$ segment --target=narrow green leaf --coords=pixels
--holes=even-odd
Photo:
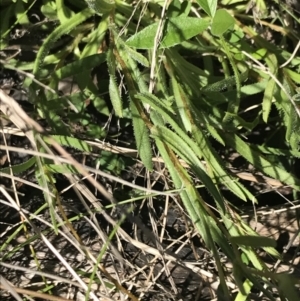
[[[59,164],[61,165],[53,164],[47,164],[46,166],[47,170],[51,171],[52,173],[69,174],[77,174],[78,172],[78,171],[73,165],[69,164]]]
[[[277,108],[281,114],[284,125],[286,128],[285,138],[288,143],[290,143],[291,136],[295,127],[297,119],[298,118],[294,108],[288,96],[284,93],[282,89],[277,89],[276,93],[274,96],[276,100],[274,104]],[[281,80],[281,81],[286,91],[291,95],[293,90],[293,88],[291,85],[290,80],[285,77]],[[292,150],[295,151],[297,150]]]
[[[136,94],[134,90],[138,89],[141,93],[142,92],[148,91],[148,85],[147,85],[143,74],[140,69],[140,68],[137,63],[137,58],[136,56],[134,60],[132,57],[132,52],[131,55],[128,51],[128,47],[121,38],[119,38],[115,40],[115,45],[119,53],[120,57],[126,65],[120,67],[126,76],[126,73],[129,77],[125,76],[126,80],[130,80],[128,79],[131,78],[130,83],[128,82],[129,93],[132,98]],[[138,59],[142,60],[141,58]]]
[[[270,78],[264,93],[264,96],[262,104],[263,112],[263,119],[266,124],[268,122],[268,118],[271,110],[272,102],[273,99],[275,94],[276,85],[275,81],[271,78]],[[276,55],[272,53],[268,53],[266,58],[266,62],[268,66],[271,73],[275,76],[277,75],[278,67],[278,61]]]
[[[51,94],[47,93],[47,96],[44,90],[41,90],[38,96],[38,100],[36,99],[38,111],[41,117],[46,119],[50,126],[51,126],[52,130],[59,134],[68,136],[70,132],[70,128],[64,123],[60,115],[57,114],[59,113],[56,109],[52,110],[48,107],[49,101],[50,100],[46,98],[52,98],[53,96],[52,92]]]
[[[225,141],[224,140],[221,136],[217,131],[214,126],[212,126],[208,123],[206,123],[206,125],[207,129],[212,136],[214,138],[221,144],[224,146],[226,145]]]
[[[268,122],[268,118],[271,110],[272,103],[275,87],[276,89],[276,84],[274,80],[272,79],[270,79],[266,87],[264,94],[262,105],[263,114],[262,114],[264,122],[266,123]]]
[[[148,68],[150,66],[149,62],[146,57],[145,57],[141,54],[129,47],[125,44],[124,43],[125,48],[125,52],[126,50],[131,58],[132,58],[143,66]]]
[[[66,78],[70,76],[74,76],[74,75],[83,73],[85,71],[89,71],[93,69],[95,67],[103,63],[106,59],[106,54],[102,53],[103,54],[94,54],[71,63],[66,65],[59,69],[54,73],[54,77],[57,77],[58,79],[62,79]]]
[[[192,213],[190,214],[197,213],[191,217],[196,226],[199,233],[203,238],[206,244],[211,250],[213,254],[216,264],[219,276],[220,281],[220,285],[226,297],[225,299],[229,301],[229,293],[228,288],[225,281],[225,277],[222,264],[221,265],[220,255],[217,249],[215,244],[221,247],[225,254],[232,260],[233,258],[233,251],[224,235],[214,219],[208,213],[205,209],[203,205],[204,201],[201,197],[197,191],[194,186],[190,180],[190,184],[186,187],[186,191],[189,198],[189,203],[185,203],[186,208]]]
[[[119,117],[123,117],[123,108],[122,101],[119,89],[117,85],[116,80],[115,74],[116,72],[115,59],[113,54],[113,50],[110,48],[107,53],[107,62],[109,74],[110,75],[109,80],[109,93],[111,102],[117,116]]]
[[[174,95],[176,103],[177,109],[181,118],[182,124],[183,124],[186,131],[187,132],[191,132],[191,123],[188,117],[188,106],[189,108],[187,97],[183,90],[178,83],[174,76],[171,79],[172,84],[172,88]]]
[[[211,27],[211,31],[213,35],[217,36],[221,36],[227,31],[231,29],[233,29],[235,22],[234,18],[224,9],[219,9],[214,16]]]
[[[10,167],[1,168],[0,171],[0,173],[10,174],[10,172],[11,170],[13,174],[18,174],[28,170],[30,168],[36,163],[36,159],[35,157],[31,157],[30,159],[25,162],[22,163],[17,165],[14,165]]]
[[[56,217],[55,204],[56,200],[54,199],[56,198],[51,195],[56,191],[56,188],[54,184],[55,182],[54,176],[43,167],[45,167],[44,160],[37,156],[36,157],[36,171],[35,173],[36,179],[38,183],[43,189],[44,198],[48,204],[52,225],[53,225],[55,234],[57,235],[58,233],[57,216]],[[42,149],[39,150],[42,151]]]
[[[154,137],[160,138],[163,142],[167,143],[179,156],[187,162],[188,162],[192,165],[199,166],[204,171],[205,169],[203,165],[199,159],[198,159],[196,154],[187,143],[181,143],[179,142],[183,142],[177,134],[165,127],[161,126],[156,126],[151,129],[151,134]]]
[[[105,15],[107,16],[103,16],[96,29],[90,33],[89,37],[90,37],[84,48],[81,53],[81,58],[92,55],[98,53],[99,47],[102,43],[107,31],[109,22],[109,16]]]
[[[202,131],[194,125],[192,127],[192,133],[198,145],[199,152],[201,153],[207,163],[213,171],[214,177],[215,175],[216,180],[225,185],[235,194],[241,199],[245,201],[248,199],[253,200],[251,201],[256,202],[255,197],[240,183],[235,180],[226,170],[224,166],[223,166],[219,157]]]
[[[153,108],[159,112],[163,117],[165,113],[166,114],[170,114],[169,113],[175,116],[175,111],[172,107],[168,105],[163,101],[159,99],[159,98],[152,94],[147,92],[143,92],[145,93],[139,93],[135,96],[140,100],[148,104]],[[168,121],[169,122],[170,122],[169,118]]]
[[[166,57],[164,61],[166,69],[170,77],[175,75],[176,77],[187,93],[189,95],[193,94],[194,95],[200,96],[200,91],[199,87],[203,87],[203,86],[207,85],[207,73],[193,64],[192,64],[182,57],[174,47],[170,49],[166,49],[164,53]],[[171,69],[169,66],[172,62]]]
[[[138,110],[135,105],[133,101],[131,99],[130,106],[132,114],[132,120],[137,149],[143,163],[147,169],[151,171],[153,169],[152,156],[151,146],[149,136],[149,132],[143,120],[139,114]]]
[[[235,236],[230,238],[231,242],[232,242],[238,245],[248,246],[256,248],[270,247],[274,247],[275,248],[277,244],[275,240],[267,237],[257,236],[252,236],[249,235],[245,236]]]
[[[119,118],[123,117],[122,99],[121,98],[119,89],[116,82],[116,78],[115,77],[111,75],[109,79],[109,94],[111,102],[115,112],[116,116],[121,117]]]
[[[300,134],[299,136],[300,130],[300,120],[297,112],[294,106],[291,103],[289,104],[290,108],[290,114],[285,116],[286,120],[287,120],[286,124],[287,128],[286,133],[286,139],[288,143],[292,150],[297,152],[299,150],[300,138]],[[295,96],[292,98],[295,99]],[[295,103],[297,102],[294,99]]]
[[[88,5],[90,9],[94,10],[95,12],[99,14],[108,13],[112,11],[115,7],[115,5],[116,5],[114,0],[84,0]]]
[[[151,132],[155,138],[157,146],[171,175],[173,182],[176,188],[181,190],[180,194],[186,209],[193,222],[196,226],[199,234],[204,236],[206,241],[213,250],[215,249],[214,241],[218,244],[230,259],[234,258],[232,250],[220,229],[213,219],[208,215],[203,206],[204,201],[203,201],[193,185],[191,184],[191,180],[186,170],[179,164],[175,169],[174,162],[170,157],[170,154],[167,150],[168,148],[165,143],[170,144],[171,147],[175,146],[176,142],[164,135],[164,128],[158,125],[157,125],[151,129]],[[177,150],[174,148],[175,152],[180,153],[181,149],[179,144]],[[171,134],[169,135],[175,134],[165,128],[165,130]],[[185,150],[182,150],[183,158],[185,155]],[[184,183],[188,183],[187,187],[183,187]],[[222,213],[225,209],[220,207]],[[200,177],[201,181],[202,177]]]
[[[224,122],[228,122],[233,118],[229,115],[233,114],[238,115],[239,108],[240,104],[241,94],[241,75],[238,70],[237,65],[235,61],[232,56],[229,46],[223,37],[224,36],[220,36],[220,40],[221,44],[223,47],[234,73],[235,82],[236,86],[236,98],[231,101],[229,101],[226,114],[225,115],[223,119]]]
[[[300,73],[296,72],[293,71],[293,70],[286,68],[284,68],[284,72],[287,73],[288,76],[294,81],[298,84],[300,84]]]
[[[245,294],[242,294],[240,290],[233,301],[246,301],[248,299],[248,295],[250,292],[253,286],[253,283],[247,279],[243,282],[242,286],[243,284],[243,289]]]
[[[202,91],[207,92],[215,92],[222,91],[229,88],[230,87],[235,85],[236,84],[236,80],[235,76],[231,76],[231,77],[226,78],[214,83],[208,85],[203,88]],[[241,82],[245,81],[248,77],[248,71],[244,72],[245,73],[240,74],[240,80]],[[256,86],[254,86],[253,89],[255,89],[254,87]],[[257,92],[258,93],[261,91]],[[257,90],[253,90],[255,91]],[[249,90],[249,87],[248,88]]]
[[[162,39],[160,43],[160,48],[166,48],[174,46],[184,41],[188,40],[207,29],[210,23],[206,20],[197,18],[182,16],[180,16],[175,18],[171,18],[167,20],[164,26]],[[158,22],[150,25],[128,39],[125,43],[129,46],[141,49],[150,49],[154,47],[154,42],[155,38],[158,28]]]
[[[200,196],[197,193],[194,187],[190,184],[190,185],[186,187],[186,192],[187,194],[189,199],[189,203],[185,204],[188,212],[192,220],[195,224],[199,233],[202,237],[206,244],[211,250],[214,244],[214,243],[211,236],[210,230],[212,230],[212,228],[208,226],[209,221],[208,220],[208,215],[204,208],[203,207],[199,199]],[[216,226],[215,224],[214,222],[214,226]]]
[[[295,189],[300,190],[300,180],[292,174],[281,168],[275,165],[254,149],[256,148],[251,146],[245,142],[238,136],[234,134],[229,134],[225,133],[227,143],[252,164],[256,168],[260,170],[264,173],[274,178],[279,180],[284,183],[288,184],[295,188]]]
[[[223,211],[225,210],[223,200],[216,186],[208,175],[203,165],[197,156],[197,154],[202,154],[198,147],[196,143],[185,134],[179,127],[175,125],[175,129],[177,129],[180,137],[178,135],[167,128],[162,126],[156,126],[151,129],[151,135],[155,138],[157,138],[166,143],[183,159],[189,164],[202,182],[216,201],[219,204]]]
[[[84,10],[83,10],[75,15],[63,24],[56,28],[46,39],[43,44],[40,48],[36,57],[36,58],[33,69],[33,74],[36,75],[41,72],[41,68],[44,62],[44,60],[46,56],[50,50],[55,41],[56,41],[63,35],[68,33],[74,28],[83,22],[92,15],[92,12],[88,8]]]
[[[203,165],[199,159],[196,154],[201,157],[202,151],[198,146],[184,131],[177,123],[173,117],[174,113],[169,107],[163,108],[162,101],[159,101],[158,98],[151,94],[146,93],[144,94],[138,94],[137,98],[144,102],[148,103],[151,107],[155,111],[163,116],[164,120],[172,126],[176,133],[172,132],[171,130],[164,128],[161,123],[156,127],[150,130],[152,135],[153,133],[154,138],[159,137],[164,143],[169,143],[172,149],[178,154],[187,162],[191,165],[192,168],[199,178],[203,183],[219,205],[222,210],[225,210],[222,198],[217,188],[210,177],[207,174]],[[158,124],[155,121],[154,124]],[[179,136],[176,135],[177,132]]]
[[[70,147],[85,152],[92,152],[92,148],[84,141],[76,138],[65,136],[57,135],[53,135],[49,138],[50,137],[43,137],[46,143],[52,144],[51,139],[55,140],[58,143],[63,146]]]
[[[248,85],[243,85],[245,86],[241,87],[241,93],[245,95],[252,95],[257,94],[265,90],[266,86],[268,82],[267,80],[262,80],[262,81]],[[243,81],[243,80],[241,77],[241,81]],[[242,75],[240,76],[242,77]]]

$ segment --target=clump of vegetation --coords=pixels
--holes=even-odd
[[[1,187],[1,204],[10,218],[18,212],[19,222],[12,226],[7,220],[7,227],[1,236],[1,269],[7,273],[15,269],[18,254],[27,248],[34,259],[36,273],[42,281],[32,290],[8,277],[10,284],[2,277],[1,287],[18,299],[22,295],[49,299],[58,294],[65,297],[63,289],[69,285],[80,288],[85,299],[102,300],[103,296],[116,298],[117,294],[124,294],[133,300],[143,300],[149,291],[141,290],[137,281],[120,278],[118,269],[124,265],[125,252],[116,243],[124,240],[145,252],[145,245],[129,236],[130,229],[141,230],[152,242],[149,253],[168,260],[176,260],[163,244],[169,202],[182,209],[188,225],[196,231],[197,239],[214,260],[214,272],[205,273],[206,266],[196,272],[211,279],[204,284],[211,287],[212,278],[219,285],[215,292],[220,300],[249,300],[260,293],[269,300],[298,300],[297,281],[290,275],[276,273],[259,254],[259,249],[275,259],[281,258],[274,239],[259,236],[241,216],[240,207],[257,205],[260,191],[248,182],[289,187],[291,201],[296,201],[300,183],[295,167],[300,156],[300,116],[299,103],[300,65],[299,6],[291,1],[177,0],[172,1],[68,0],[18,1],[1,1],[1,57],[2,75],[10,69],[14,82],[8,87],[2,82],[1,101],[4,160],[0,171],[3,178],[10,179],[11,194]],[[41,242],[65,269],[63,276],[46,273],[37,251]],[[62,254],[62,245],[54,247],[54,237],[68,238],[68,247],[81,255],[90,269],[72,265]],[[19,183],[25,183],[43,192],[37,206],[28,208],[18,195]],[[96,255],[78,228],[80,221],[88,224],[102,241]],[[19,128],[18,136],[24,134],[30,149],[16,148],[10,141],[13,128]],[[70,187],[61,188],[59,182],[68,179],[78,201],[70,205],[63,195]],[[107,269],[104,259],[110,251],[118,262],[113,271]],[[144,204],[148,205],[146,215],[150,217],[152,229],[138,217]],[[29,155],[16,163],[11,154],[16,151]],[[180,300],[176,286],[170,279],[172,299]],[[165,206],[161,227],[157,228],[159,208]],[[23,91],[26,100],[21,101],[15,90]],[[165,263],[166,275],[172,276]],[[61,283],[61,288],[54,287],[57,282]]]

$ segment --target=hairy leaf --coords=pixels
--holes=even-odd
[[[89,152],[89,154],[92,150],[92,148],[84,141],[83,140],[71,137],[58,135],[51,135],[53,136],[43,138],[47,143],[52,144],[51,139],[55,140],[58,143],[63,146],[69,147],[80,150],[85,152]]]
[[[57,41],[61,36],[70,32],[75,27],[83,22],[92,15],[92,12],[88,9],[87,9],[78,13],[71,18],[63,24],[56,28],[46,39],[43,44],[40,48],[36,57],[36,58],[33,69],[33,73],[34,75],[38,75],[39,74],[45,58],[55,41]]]
[[[56,71],[53,75],[59,79],[63,79],[66,78],[70,76],[74,76],[74,75],[83,73],[85,71],[89,71],[93,69],[95,67],[103,63],[106,59],[106,55],[104,54],[96,54],[89,56],[73,62],[64,66]]]
[[[123,109],[122,101],[119,89],[116,82],[116,77],[115,72],[116,74],[115,60],[113,54],[113,50],[109,48],[107,55],[107,61],[110,78],[109,76],[109,94],[112,105],[115,111],[115,114],[119,117],[123,117],[123,112],[122,107]]]
[[[160,48],[166,48],[174,46],[182,42],[190,39],[200,33],[204,31],[209,26],[209,22],[204,19],[182,16],[177,17],[168,19],[165,24],[163,30],[163,36],[160,42]],[[159,23],[157,22],[150,25],[128,39],[125,43],[129,46],[141,49],[150,49],[154,47],[154,42],[155,38],[158,28]]]
[[[17,165],[13,165],[10,167],[1,168],[0,171],[0,173],[10,174],[11,171],[14,174],[18,174],[28,170],[30,168],[36,163],[36,159],[37,158],[33,157],[28,160],[22,163]]]
[[[149,136],[149,131],[143,120],[139,114],[138,110],[135,105],[133,101],[131,99],[130,106],[132,114],[132,120],[135,138],[138,152],[141,158],[143,163],[148,170],[152,170],[153,169],[152,158],[152,153],[150,141]]]

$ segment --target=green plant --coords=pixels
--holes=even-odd
[[[233,263],[233,273],[239,293],[234,300],[246,300],[252,287],[259,289],[271,300],[275,300],[269,286],[262,285],[260,281],[276,283],[281,295],[296,300],[291,292],[283,287],[289,277],[271,273],[257,255],[256,248],[261,247],[272,256],[279,256],[272,241],[257,236],[234,212],[231,200],[222,194],[224,187],[243,202],[257,203],[256,197],[233,174],[220,154],[218,148],[233,151],[246,159],[254,169],[291,187],[297,192],[300,188],[300,180],[285,167],[282,161],[299,157],[299,116],[297,87],[300,83],[300,57],[287,48],[288,41],[298,47],[299,34],[291,29],[284,29],[283,19],[272,25],[266,1],[251,1],[257,14],[253,17],[247,14],[249,1],[204,0],[190,1],[150,1],[147,7],[141,2],[115,0],[75,1],[43,1],[41,13],[57,25],[43,24],[40,30],[50,30],[33,62],[21,62],[13,58],[3,64],[7,68],[25,70],[32,73],[37,82],[28,77],[23,84],[29,89],[30,100],[35,107],[35,115],[46,119],[54,136],[38,138],[37,151],[46,152],[52,138],[60,145],[73,147],[83,152],[92,153],[93,149],[82,139],[102,139],[108,134],[94,121],[86,107],[91,103],[99,113],[108,116],[112,107],[115,116],[133,125],[136,148],[144,166],[149,171],[153,170],[153,149],[158,151],[172,179],[172,184],[178,191],[185,208],[203,241],[215,258],[222,290],[226,300],[232,300],[218,250],[218,246]],[[48,191],[55,191],[55,173],[74,174],[81,172],[69,162],[59,166],[48,160],[32,158],[26,163],[1,170],[6,173],[26,170],[36,163],[38,180],[42,187],[49,186]],[[35,2],[17,1],[18,9],[4,2],[6,20],[15,19],[11,27],[5,25],[1,40],[1,50],[6,48],[8,34],[15,25],[30,26],[27,15]],[[260,145],[247,141],[246,137],[257,127],[267,125],[284,134],[284,138],[275,147],[271,139]],[[255,21],[258,17],[266,28],[275,29],[285,36],[274,37],[280,40],[280,46],[276,46],[255,31]],[[79,92],[57,98],[59,82],[71,76],[79,86]],[[194,184],[193,177],[202,183],[212,197],[217,214],[207,204]],[[252,114],[247,114],[247,98],[262,94],[262,101],[257,103]],[[80,134],[66,123],[82,125],[86,130]],[[97,84],[92,75],[95,70],[106,75],[97,77]],[[62,39],[68,41],[66,45],[59,47],[58,42]],[[52,222],[56,226],[56,218],[52,206]],[[299,20],[291,13],[293,21],[299,26]],[[279,4],[282,10],[288,10],[284,5]],[[182,160],[187,164],[189,168],[183,167]],[[49,87],[44,89],[38,82]],[[103,162],[107,163],[109,153]]]

